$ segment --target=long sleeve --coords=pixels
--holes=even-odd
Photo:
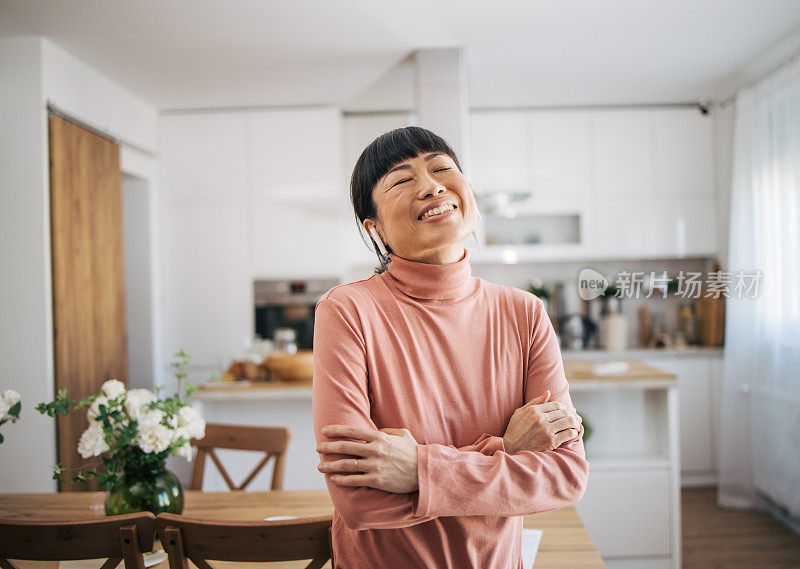
[[[317,443],[341,439],[331,439],[321,434],[321,430],[325,425],[342,424],[378,429],[371,417],[366,358],[366,344],[358,322],[343,305],[331,298],[324,298],[316,305],[313,350],[313,413],[315,434]],[[325,474],[326,483],[336,510],[346,525],[352,529],[385,528],[402,528],[435,519],[436,515],[417,516],[412,509],[417,493],[399,494],[367,487],[343,487],[330,481],[330,475]],[[474,444],[460,449],[450,446],[442,446],[456,452],[464,451],[492,454],[502,448],[502,440],[485,433]],[[323,461],[333,461],[350,455],[321,454]],[[394,428],[403,428],[405,425],[389,425]]]
[[[553,450],[540,452],[522,451],[512,455],[500,450],[489,456],[478,452],[462,451],[438,444],[421,445],[418,451],[419,494],[414,512],[419,516],[524,515],[556,509],[577,502],[585,492],[588,470],[582,438],[582,427],[579,436]],[[558,343],[554,330],[541,301],[536,298],[528,359],[525,395],[526,402],[548,389],[552,392],[550,401],[560,401],[572,406]]]

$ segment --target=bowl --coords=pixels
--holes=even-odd
[[[263,365],[272,373],[274,381],[303,381],[312,379],[313,375],[313,350],[300,350],[294,354],[279,351],[271,353],[264,358]]]

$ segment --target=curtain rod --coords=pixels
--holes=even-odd
[[[535,111],[606,110],[645,109],[663,109],[667,108],[678,109],[697,109],[701,111],[710,107],[712,103],[708,102],[681,102],[675,103],[625,104],[589,105],[566,105],[558,106],[554,105],[536,106],[490,107],[480,107],[476,106],[468,108],[470,112],[516,112]],[[393,115],[415,113],[415,109],[397,110],[353,111],[342,111],[345,117]]]

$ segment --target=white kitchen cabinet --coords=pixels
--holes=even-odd
[[[253,297],[248,255],[248,208],[243,201],[228,204],[211,201],[193,204],[185,203],[164,205],[161,212],[162,232],[161,272],[163,281],[164,327],[163,343],[166,354],[172,354],[182,348],[192,356],[192,365],[207,369],[209,373],[225,364],[226,359],[240,352],[253,331]]]
[[[570,393],[575,408],[594,429],[588,441],[584,439],[589,470],[588,484],[584,496],[575,506],[601,556],[608,566],[631,567],[664,567],[679,569],[681,560],[680,467],[679,434],[679,405],[676,379],[650,378],[618,380],[607,378],[598,380],[570,380]]]
[[[713,197],[677,195],[673,197],[652,196],[627,199],[606,199],[598,196],[593,209],[591,230],[593,235],[591,241],[593,253],[599,258],[680,258],[688,256],[699,256],[714,255],[717,250],[715,213],[716,202]]]
[[[332,214],[316,209],[307,208],[300,204],[283,203],[263,198],[254,198],[250,204],[248,215],[251,236],[247,246],[250,257],[250,272],[254,278],[312,278],[323,277],[338,278],[348,259],[342,245],[345,241],[345,231],[355,230],[355,221],[351,225],[338,214]]]
[[[163,302],[163,349],[165,354],[172,354],[182,348],[192,355],[192,368],[204,377],[220,367],[226,358],[239,352],[252,332],[252,288],[248,254],[249,234],[246,121],[244,114],[221,114],[166,116],[160,122],[161,205],[159,215],[162,250],[160,255]]]
[[[519,262],[588,256],[595,259],[656,258],[680,258],[688,256],[713,256],[717,254],[716,210],[717,204],[713,183],[713,147],[709,120],[694,109],[650,109],[582,111],[574,110],[501,112],[481,111],[471,114],[472,133],[473,189],[477,195],[496,193],[531,194],[518,209],[534,211],[537,220],[552,213],[578,215],[581,232],[578,244],[569,239],[554,245],[546,240],[533,244],[525,240],[499,249],[487,241],[491,228],[481,226],[478,232],[486,249],[476,259],[491,262],[514,258]]]
[[[253,333],[253,279],[264,278],[327,276],[339,277],[348,267],[343,250],[344,211],[349,207],[342,174],[343,138],[340,109],[329,107],[308,109],[218,113],[163,117],[160,130],[162,270],[164,318],[164,351],[169,354],[182,347],[193,356],[191,372],[216,371],[241,352]]]
[[[598,199],[606,199],[616,197],[639,198],[655,195],[655,175],[653,167],[653,115],[652,111],[632,110],[624,111],[593,111],[590,116],[592,132],[592,165],[595,193]]]
[[[678,256],[714,256],[718,253],[717,230],[717,199],[713,196],[685,195],[675,202],[680,205],[681,209],[676,216],[682,216],[685,221],[675,221],[679,236],[681,230],[685,231],[685,239],[677,245]]]
[[[269,110],[250,113],[248,117],[249,146],[248,155],[253,198],[258,199],[270,199],[300,206],[309,204],[321,210],[328,206],[334,215],[343,196],[342,187],[342,131],[340,110],[332,107],[310,109],[288,110]]]
[[[724,357],[720,356],[721,357],[711,358],[711,384],[712,404],[711,409],[712,425],[711,434],[712,466],[715,482],[717,479],[717,474],[719,471],[719,462],[721,435],[720,431],[721,409],[722,388],[724,368]]]
[[[559,204],[563,207],[579,207],[585,205],[591,194],[591,146],[589,113],[584,111],[537,111],[529,114],[527,123],[528,127],[528,175],[527,186],[531,192],[534,205],[538,203]]]
[[[681,359],[675,358],[644,360],[648,364],[674,373],[678,376],[681,424],[681,466],[684,473],[708,472],[712,469],[711,436],[711,386],[710,361],[704,358]]]
[[[660,555],[671,555],[671,491],[669,470],[662,468],[627,472],[623,471],[593,471],[590,459],[590,471],[586,493],[576,508],[604,560],[615,557],[650,557]]]
[[[665,213],[657,207],[658,201],[651,197],[643,197],[635,199],[613,199],[599,196],[592,211],[592,237],[590,241],[593,254],[599,258],[607,256],[621,258],[667,256],[674,239],[669,239],[660,226],[665,224],[657,218]]]
[[[477,194],[492,192],[518,192],[529,191],[528,164],[530,157],[528,151],[528,112],[483,111],[470,113],[471,132],[470,136],[472,168],[471,177],[473,191]]]
[[[347,263],[343,240],[346,211],[349,207],[342,167],[343,159],[343,132],[341,112],[333,106],[313,109],[260,111],[249,114],[249,162],[252,187],[249,212],[251,275],[260,278],[282,278],[324,276],[339,277]]]
[[[712,196],[714,192],[712,121],[708,115],[702,115],[696,108],[682,109],[666,109],[653,112],[654,158],[654,167],[657,195],[672,196],[688,194]]]
[[[717,478],[717,467],[716,463],[718,434],[717,424],[718,392],[717,386],[721,369],[722,356],[694,357],[667,356],[642,360],[647,364],[677,375],[680,402],[681,450],[681,485],[690,486],[715,484]]]
[[[471,113],[471,136],[473,168],[472,177],[474,191],[478,194],[490,192],[531,192],[534,204],[540,202],[548,206],[559,205],[562,209],[575,205],[575,201],[588,198],[591,190],[590,169],[590,128],[588,111],[532,111],[510,112],[484,111]]]
[[[247,164],[246,117],[242,114],[221,114],[193,115],[162,117],[159,125],[161,178],[160,183],[161,203],[189,202],[194,203],[204,200],[217,200],[228,203],[245,199],[248,193]]]

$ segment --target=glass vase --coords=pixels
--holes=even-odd
[[[106,491],[105,506],[105,511],[108,516],[148,511],[156,515],[164,512],[176,514],[182,514],[184,503],[184,496],[182,487],[176,476],[162,465],[158,467],[140,470],[129,469],[123,473],[121,483]]]

